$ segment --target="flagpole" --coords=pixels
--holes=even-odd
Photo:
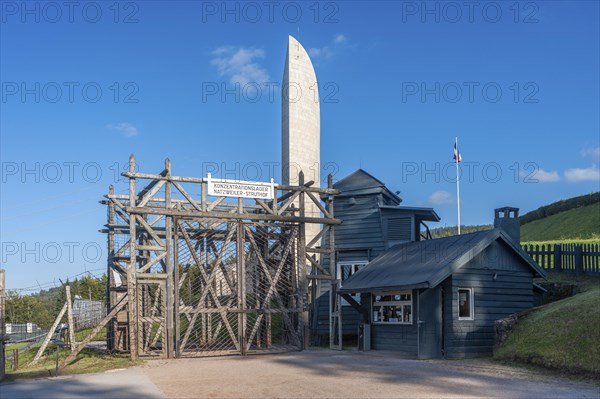
[[[462,234],[461,233],[461,228],[460,207],[460,187],[459,182],[460,178],[459,171],[459,165],[460,155],[458,147],[458,140],[456,136],[455,140],[456,156],[456,179],[457,199],[457,203],[458,225],[458,235]]]

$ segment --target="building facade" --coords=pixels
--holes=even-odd
[[[495,229],[491,230],[425,241],[400,244],[383,253],[362,270],[356,273],[343,284],[340,293],[345,298],[360,296],[360,302],[350,302],[361,315],[361,322],[365,323],[364,348],[369,349],[397,351],[408,357],[421,358],[461,358],[489,356],[493,351],[495,321],[535,306],[533,277],[545,277],[545,273],[520,247],[515,235],[519,221],[513,207],[496,211]]]
[[[340,190],[340,194],[335,197],[334,208],[334,216],[342,220],[342,224],[335,227],[336,257],[336,277],[340,280],[343,288],[345,281],[391,247],[400,243],[418,241],[428,238],[429,232],[426,222],[438,222],[439,217],[432,208],[408,207],[400,206],[402,199],[395,193],[389,190],[384,183],[364,170],[360,169],[335,183],[334,188]],[[313,343],[320,344],[329,333],[329,296],[330,284],[322,281],[314,288],[315,308],[312,313]],[[346,300],[342,300],[343,335],[356,337],[361,321],[361,316]],[[323,259],[324,267],[329,268],[328,259]]]

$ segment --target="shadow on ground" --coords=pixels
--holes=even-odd
[[[30,379],[19,379],[14,381],[0,383],[0,398],[5,399],[28,398],[130,398],[165,398],[164,394],[154,385],[138,367],[128,369],[94,374],[61,376],[52,378]]]

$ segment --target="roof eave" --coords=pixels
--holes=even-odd
[[[376,292],[380,292],[384,293],[387,292],[391,292],[409,289],[430,288],[432,287],[429,282],[425,281],[425,282],[409,284],[396,285],[386,286],[368,287],[364,287],[359,289],[347,288],[342,287],[338,292],[340,294],[351,294],[355,293]]]

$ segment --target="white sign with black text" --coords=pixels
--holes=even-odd
[[[212,179],[210,172],[208,175],[208,195],[218,196],[250,198],[267,199],[273,199],[275,183],[272,178],[270,183],[241,181],[220,179]]]

